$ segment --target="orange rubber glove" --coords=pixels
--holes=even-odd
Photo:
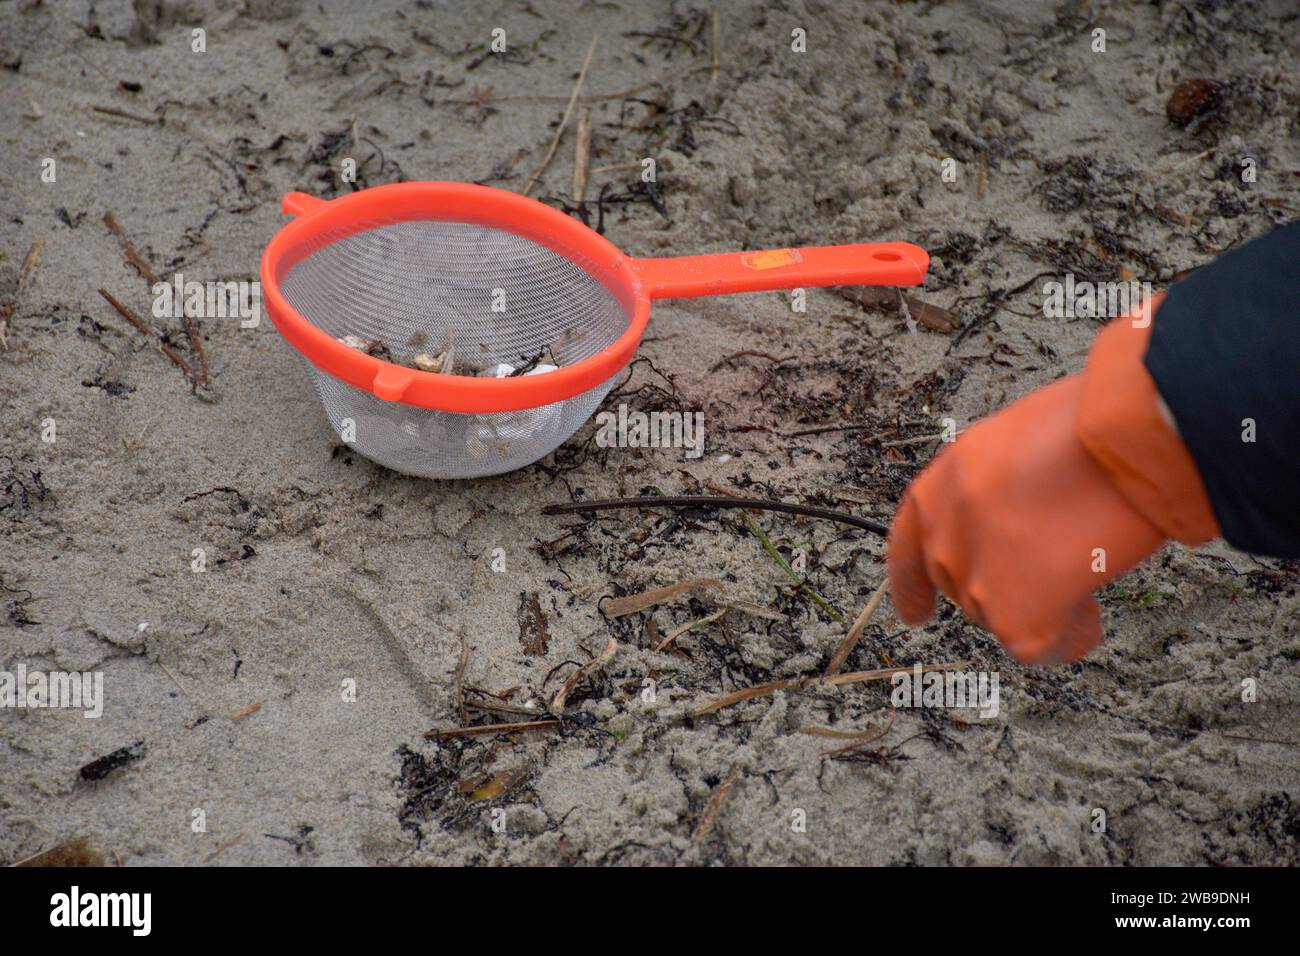
[[[1142,362],[1152,325],[1137,313],[1110,323],[1097,337],[1084,371],[1044,387],[970,427],[913,481],[896,513],[887,548],[888,575],[894,604],[903,621],[914,626],[931,618],[937,587],[961,606],[973,622],[993,632],[1013,656],[1025,663],[1053,663],[1081,658],[1101,642],[1100,609],[1091,593],[1154,553],[1171,537],[1191,546],[1220,535],[1194,460],[1161,413],[1158,392]]]

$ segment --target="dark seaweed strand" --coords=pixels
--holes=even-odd
[[[781,512],[826,520],[855,527],[884,537],[888,536],[888,528],[876,522],[843,512],[822,508],[761,499],[735,498],[727,496],[649,496],[641,497],[570,502],[551,505],[542,509],[542,514],[551,515],[631,508],[714,508],[718,509],[739,508]]]

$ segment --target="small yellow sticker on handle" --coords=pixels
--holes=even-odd
[[[802,256],[797,250],[785,249],[750,252],[741,254],[741,261],[744,266],[754,270],[764,270],[797,264],[802,261]]]

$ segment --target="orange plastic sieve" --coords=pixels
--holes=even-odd
[[[296,191],[283,197],[283,211],[296,217],[269,242],[261,262],[263,297],[272,322],[314,370],[317,390],[335,431],[361,454],[397,471],[432,478],[468,478],[510,471],[536,461],[563,443],[592,415],[636,350],[648,322],[651,300],[831,285],[917,285],[923,281],[930,257],[911,243],[883,243],[646,259],[631,258],[581,222],[535,200],[490,187],[448,182],[413,182],[369,188],[327,202]],[[434,353],[448,358],[449,374],[410,366]]]

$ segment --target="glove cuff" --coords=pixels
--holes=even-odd
[[[1075,426],[1077,436],[1131,505],[1162,532],[1186,545],[1194,546],[1222,535],[1204,485],[1190,452],[1161,413],[1158,389],[1143,363],[1153,324],[1150,318],[1164,296],[1157,296],[1148,308],[1110,322],[1098,335],[1092,347],[1084,370],[1081,400]]]

